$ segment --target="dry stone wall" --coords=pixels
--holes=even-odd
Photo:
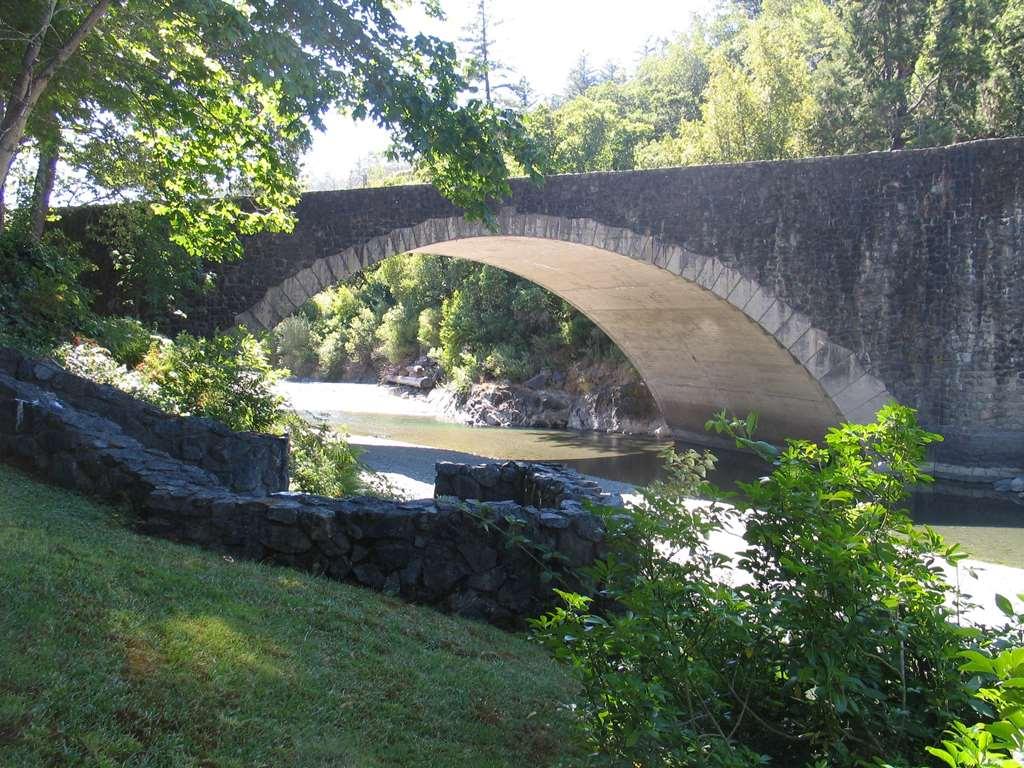
[[[592,562],[602,551],[604,532],[602,521],[566,500],[559,509],[541,509],[511,501],[468,501],[441,498],[401,503],[370,497],[329,498],[288,492],[239,493],[229,488],[215,472],[145,442],[108,414],[93,413],[46,387],[58,374],[29,360],[35,374],[17,377],[0,370],[0,461],[18,465],[60,485],[128,506],[140,532],[260,561],[296,567],[397,595],[404,599],[504,626],[518,626],[524,618],[536,615],[552,602],[552,584],[573,585],[572,568]],[[62,393],[86,388],[85,384],[64,380]],[[162,415],[168,424],[180,424],[182,420]],[[245,446],[250,436],[235,435]]]
[[[549,463],[508,462],[471,465],[440,461],[436,465],[435,498],[452,497],[463,500],[490,501],[513,501],[519,504],[541,508],[568,509],[581,509],[583,502],[606,502],[609,497],[601,491],[599,484],[562,465]]]
[[[237,433],[210,419],[173,416],[148,403],[139,400],[111,386],[97,383],[70,373],[53,361],[28,358],[13,349],[0,347],[0,372],[14,379],[35,385],[57,397],[59,401],[87,413],[108,419],[145,447],[164,452],[170,457],[199,467],[214,475],[228,490],[262,494],[288,490],[288,438],[256,433]]]

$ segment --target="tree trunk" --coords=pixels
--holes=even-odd
[[[75,53],[86,36],[91,33],[111,5],[112,0],[95,0],[91,9],[78,27],[71,33],[48,61],[40,67],[40,55],[60,0],[49,0],[41,20],[38,31],[28,40],[21,63],[21,67],[15,76],[9,93],[4,94],[3,103],[4,109],[0,121],[0,190],[5,186],[16,153],[24,137],[29,117],[58,69]],[[0,232],[3,226],[3,208],[0,204]]]
[[[33,193],[31,220],[31,237],[37,242],[41,239],[45,228],[47,215],[50,208],[50,199],[54,184],[59,155],[59,139],[48,146],[40,146],[38,164]]]

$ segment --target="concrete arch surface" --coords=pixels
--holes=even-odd
[[[673,432],[679,437],[707,439],[702,426],[711,413],[723,407],[740,414],[759,412],[761,437],[772,440],[794,437],[818,438],[830,426],[841,421],[867,422],[891,396],[883,382],[864,369],[854,354],[773,293],[717,260],[627,229],[604,225],[590,219],[519,213],[507,208],[500,213],[496,233],[458,216],[430,219],[410,227],[403,227],[315,261],[278,285],[270,287],[255,305],[234,317],[237,323],[256,329],[271,329],[313,295],[390,256],[410,251],[465,258],[499,267],[545,287],[570,302],[604,330],[637,367]]]

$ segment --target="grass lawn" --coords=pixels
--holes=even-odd
[[[477,623],[452,618],[375,593],[285,569],[231,561],[220,555],[132,534],[110,508],[44,484],[0,464],[0,765],[5,766],[281,766],[359,766],[536,766],[552,764],[569,751],[568,718],[562,704],[572,698],[573,685],[560,667],[523,639]]]

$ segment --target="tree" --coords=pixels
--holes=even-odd
[[[836,121],[849,122],[855,126],[854,149],[900,149],[912,143],[922,113],[949,71],[962,29],[963,18],[958,14],[942,16],[943,0],[846,0],[838,4],[837,10],[844,27],[847,45],[835,48],[831,55],[839,58],[842,68],[835,72],[840,79],[832,90],[834,98],[826,98],[823,103],[827,110],[842,110],[845,114]],[[928,51],[929,32],[935,33],[935,8],[939,8],[939,30],[942,42],[932,48],[933,58],[922,70],[919,65]]]
[[[634,114],[625,109],[614,86],[600,85],[552,110],[545,108],[537,110],[531,117],[530,125],[538,140],[545,148],[551,171],[562,173],[576,173],[600,170],[623,170],[635,167],[635,152],[638,146],[651,138],[652,131],[650,123],[641,115]]]
[[[53,79],[105,16],[113,0],[97,0],[86,5],[81,16],[69,24],[57,15],[61,7],[60,0],[44,0],[40,3],[18,3],[21,13],[15,16],[12,12],[19,9],[4,7],[4,17],[13,20],[14,40],[21,46],[21,59],[7,64],[9,84],[2,93],[0,104],[0,207],[0,230],[4,221],[4,188],[15,156],[24,139],[31,115]],[[29,9],[38,10],[35,23],[26,23],[25,14]]]
[[[495,56],[493,34],[494,28],[501,24],[501,20],[493,17],[488,9],[487,0],[477,0],[473,21],[464,30],[464,36],[459,41],[469,46],[467,52],[467,72],[469,80],[483,84],[485,103],[492,104],[495,100],[521,107],[528,107],[532,99],[532,89],[524,77],[517,80],[508,79],[512,74],[511,70]],[[503,92],[504,98],[497,98],[498,92]]]
[[[812,130],[818,109],[812,72],[806,64],[835,19],[821,0],[804,0],[794,3],[767,0],[757,18],[746,23],[731,45],[714,51],[709,59],[709,78],[703,97],[700,119],[682,121],[677,135],[656,141],[639,151],[638,162],[645,167],[708,162],[729,162],[796,157],[814,153]],[[730,54],[734,51],[739,55],[735,61]]]
[[[986,46],[986,56],[991,68],[988,79],[983,87],[981,108],[987,130],[994,135],[1024,135],[1024,0],[1005,0],[992,26],[992,35]]]
[[[175,240],[193,255],[215,260],[238,253],[237,234],[289,228],[291,206],[297,197],[297,160],[327,109],[340,109],[383,126],[396,136],[395,156],[422,164],[441,191],[474,216],[488,216],[488,202],[507,193],[508,157],[535,176],[534,160],[515,114],[474,99],[462,102],[466,86],[452,44],[424,35],[408,36],[382,0],[253,0],[244,4],[201,0],[132,0],[0,0],[6,33],[0,39],[0,82],[3,116],[0,155],[0,187],[5,183],[14,154],[28,143],[42,149],[44,116],[52,116],[58,135],[65,137],[65,162],[101,187],[151,201],[155,212],[167,217]]]
[[[586,51],[582,51],[579,55],[576,62],[570,71],[564,96],[564,100],[569,100],[584,93],[590,88],[601,81],[598,71],[594,68]]]

